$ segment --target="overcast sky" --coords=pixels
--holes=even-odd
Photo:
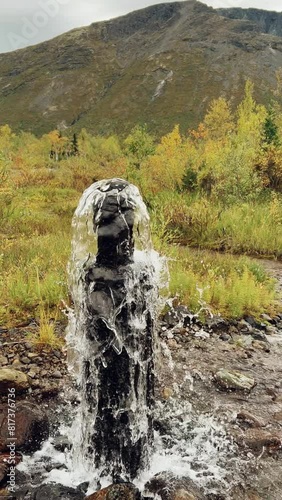
[[[170,0],[52,0],[0,0],[0,52],[6,52],[44,41],[73,28],[88,25],[94,22],[119,16],[137,9],[158,3],[170,2]],[[252,7],[282,12],[282,0],[206,0],[206,4],[216,7]]]

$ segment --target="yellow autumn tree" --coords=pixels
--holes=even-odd
[[[145,195],[149,193],[155,194],[161,191],[171,190],[174,191],[182,186],[182,181],[185,171],[187,157],[185,151],[185,144],[179,130],[179,125],[176,125],[173,130],[162,138],[160,143],[156,148],[155,154],[149,157],[143,164],[141,168],[141,178],[142,188]]]
[[[220,97],[220,98],[213,100],[210,105],[204,120],[203,124],[206,132],[207,138],[214,140],[219,140],[226,141],[234,129],[234,119],[232,115],[230,105],[228,101],[224,98]]]

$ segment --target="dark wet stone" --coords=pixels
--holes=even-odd
[[[72,448],[72,444],[69,440],[67,436],[58,436],[53,439],[53,445],[56,450],[63,452],[67,449],[68,450],[70,450]]]
[[[219,316],[215,316],[212,318],[208,318],[206,322],[206,325],[213,331],[222,331],[227,329],[228,327],[228,322],[221,317]]]
[[[119,484],[115,484],[101,490],[92,494],[85,499],[87,500],[140,500],[141,498],[140,492],[138,490],[133,484],[129,483],[123,483]]]
[[[159,496],[162,500],[204,500],[206,498],[199,488],[193,481],[188,478],[183,477],[181,478],[173,476],[173,474],[168,472],[164,472],[156,475],[145,485],[145,495],[151,494]]]
[[[67,487],[60,485],[47,484],[35,489],[32,496],[32,500],[73,500],[71,499],[77,500],[81,500],[85,499],[85,494],[81,491],[79,489],[75,489]]]
[[[255,330],[252,334],[252,337],[256,340],[266,342],[268,342],[267,338],[264,333],[260,332],[262,331]]]
[[[17,451],[24,451],[28,452],[40,449],[42,442],[48,438],[49,434],[49,423],[47,417],[38,405],[26,402],[18,402],[15,415],[15,423],[17,443],[16,445]],[[8,416],[8,406],[4,404],[0,406],[0,451],[8,450],[7,446],[9,437],[11,437],[8,433],[8,424],[7,420]]]

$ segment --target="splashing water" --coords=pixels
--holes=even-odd
[[[159,302],[158,295],[161,261],[152,249],[149,231],[149,218],[148,213],[137,188],[119,179],[94,183],[83,195],[76,211],[73,222],[74,232],[70,269],[70,287],[74,304],[74,314],[71,319],[68,337],[71,366],[76,372],[81,398],[81,404],[77,422],[79,430],[74,446],[74,460],[79,461],[83,460],[88,470],[100,468],[101,474],[113,478],[134,479],[140,470],[148,465],[153,442],[152,410],[154,402],[154,354],[156,347],[155,324]]]
[[[72,451],[63,454],[55,451],[51,439],[31,458],[26,456],[19,468],[23,470],[43,470],[45,462],[61,464],[48,473],[42,474],[45,482],[54,482],[75,487],[90,480],[88,494],[119,479],[133,480],[142,492],[146,482],[159,472],[168,471],[175,475],[188,477],[210,492],[228,482],[227,461],[231,464],[236,454],[223,428],[212,415],[200,415],[194,412],[189,402],[183,400],[182,388],[173,377],[176,397],[164,402],[156,401],[154,395],[154,382],[157,356],[163,351],[163,360],[173,374],[176,368],[166,343],[159,346],[156,333],[156,321],[162,302],[158,291],[168,285],[167,263],[151,247],[148,213],[137,188],[120,179],[96,182],[83,194],[73,219],[72,255],[69,265],[69,284],[74,306],[69,312],[69,322],[67,336],[69,369],[76,382],[80,403],[71,429],[62,427],[60,432],[72,439]],[[184,382],[194,383],[188,371]],[[158,431],[153,431],[153,421],[160,424]]]

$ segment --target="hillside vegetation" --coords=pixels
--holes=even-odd
[[[26,319],[54,316],[62,300],[68,301],[66,278],[66,265],[70,252],[71,218],[83,190],[94,181],[104,178],[119,177],[125,178],[139,187],[151,213],[153,239],[156,248],[169,257],[171,277],[170,294],[197,312],[200,308],[229,317],[238,317],[248,313],[257,315],[265,311],[272,312],[277,307],[274,281],[270,280],[260,265],[244,256],[236,257],[229,254],[245,254],[282,258],[282,114],[279,105],[274,101],[268,109],[254,100],[252,83],[247,81],[244,97],[233,114],[228,101],[222,98],[212,101],[203,121],[194,129],[181,134],[178,125],[158,141],[142,126],[136,126],[124,141],[115,136],[104,137],[91,135],[85,130],[74,136],[64,136],[55,130],[38,138],[27,132],[14,133],[8,125],[0,127],[0,211],[1,223],[0,284],[1,288],[0,313],[2,325],[19,323]],[[280,90],[280,78],[278,74],[277,94]],[[217,249],[221,254],[208,251]]]

